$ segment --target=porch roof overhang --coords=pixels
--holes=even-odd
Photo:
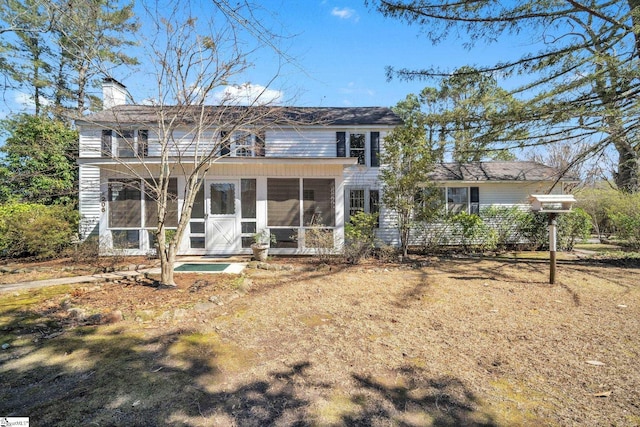
[[[217,157],[208,162],[210,164],[239,165],[301,165],[324,166],[349,166],[357,164],[357,158],[353,157],[248,157]],[[161,165],[163,160],[159,157],[152,157],[124,159],[116,159],[109,157],[84,157],[77,160],[79,165],[99,166],[112,167],[117,166],[132,167],[144,165]],[[171,157],[167,160],[169,164],[180,164],[192,166],[199,163],[194,156],[186,156],[182,157]]]

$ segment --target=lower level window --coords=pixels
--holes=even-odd
[[[111,230],[112,235],[113,249],[139,249],[140,245],[139,230]]]
[[[373,214],[379,214],[379,201],[380,197],[379,190],[366,188],[354,188],[348,190],[347,194],[348,198],[347,205],[348,206],[347,219],[348,220],[358,212],[363,212]],[[377,223],[379,226],[379,217]]]
[[[275,236],[275,243],[271,243],[272,248],[298,248],[298,229],[296,228],[279,229],[275,228],[270,228],[270,231],[273,236]]]
[[[479,187],[446,187],[447,212],[451,214],[456,214],[462,212],[473,214],[479,214]]]

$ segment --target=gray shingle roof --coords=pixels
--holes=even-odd
[[[526,161],[491,161],[493,162],[454,163],[439,163],[429,177],[435,181],[547,181],[551,180],[570,181],[577,181],[577,178],[570,176],[562,176],[561,172],[553,168],[536,162]]]
[[[393,126],[402,124],[402,120],[389,108],[383,107],[253,107],[207,106],[203,107],[191,106],[187,107],[171,106],[161,107],[167,118],[178,117],[183,123],[193,123],[202,111],[209,123],[223,123],[227,121],[242,119],[252,123],[263,125],[337,125],[386,125]],[[78,121],[83,122],[100,124],[107,123],[132,124],[153,123],[158,122],[160,107],[141,105],[121,105],[108,110],[97,112],[83,117]]]

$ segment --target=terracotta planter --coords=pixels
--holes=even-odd
[[[253,251],[253,257],[255,260],[263,262],[267,260],[268,254],[269,245],[263,244],[253,244],[251,247]]]

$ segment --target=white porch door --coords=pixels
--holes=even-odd
[[[235,180],[206,180],[205,196],[208,201],[208,210],[206,232],[206,249],[207,253],[235,253],[241,246],[240,213],[239,181]]]

